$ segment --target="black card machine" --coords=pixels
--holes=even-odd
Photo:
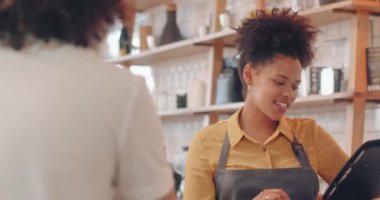
[[[324,193],[323,200],[369,200],[377,198],[380,198],[380,139],[365,142],[352,156],[347,162]]]

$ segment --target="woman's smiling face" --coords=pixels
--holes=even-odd
[[[277,121],[282,117],[290,106],[296,99],[299,85],[301,82],[301,65],[298,59],[295,59],[291,57],[280,55],[276,55],[273,59],[254,68],[248,64],[244,67],[244,73],[243,71],[244,80],[248,86],[248,91],[246,99],[247,104],[254,106],[263,114],[272,120]]]

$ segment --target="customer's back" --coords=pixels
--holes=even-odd
[[[144,171],[144,166],[151,164],[156,164],[155,160],[150,161],[150,153],[139,147],[151,144],[151,140],[156,140],[158,145],[162,139],[160,134],[152,134],[148,132],[160,130],[156,118],[145,114],[150,113],[152,108],[142,79],[131,75],[128,71],[99,62],[98,58],[83,49],[78,49],[69,45],[59,46],[53,45],[35,45],[16,54],[10,49],[0,49],[0,185],[0,198],[4,200],[11,199],[19,200],[23,199],[54,200],[62,199],[99,200],[111,199],[113,191],[111,184],[117,176],[115,169],[121,166],[126,168],[119,171]],[[128,173],[126,179],[133,179],[137,185],[144,178],[142,173]],[[135,137],[135,131],[148,135],[145,137]],[[164,147],[158,146],[155,154],[161,154]],[[168,173],[161,169],[156,173]],[[149,186],[140,187],[149,191]],[[163,185],[163,193],[167,186]]]
[[[173,186],[172,174],[165,160],[162,134],[159,120],[154,112],[154,108],[143,79],[133,75],[127,70],[118,68],[102,61],[90,50],[51,38],[50,42],[46,43],[39,39],[27,36],[23,47],[8,40],[6,23],[1,18],[8,15],[3,13],[0,1],[0,34],[7,37],[0,37],[0,200],[111,200],[116,188],[124,199],[143,200],[160,199],[169,193]]]

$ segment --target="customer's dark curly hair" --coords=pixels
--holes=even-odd
[[[26,36],[30,35],[46,41],[53,39],[86,47],[90,45],[95,41],[100,39],[104,36],[107,24],[112,23],[116,16],[121,16],[121,0],[11,0],[9,5],[5,5],[9,0],[0,0],[0,39],[3,44],[11,46],[16,49],[21,49],[25,43]]]
[[[242,76],[243,67],[248,63],[252,64],[254,67],[272,60],[275,56],[280,55],[288,56],[299,60],[303,68],[309,65],[314,57],[314,50],[311,46],[311,44],[315,39],[318,29],[310,24],[309,20],[305,17],[299,15],[289,9],[273,9],[271,13],[265,13],[262,9],[251,13],[251,16],[243,21],[241,26],[236,29],[239,35],[237,42],[238,49],[240,57],[239,60],[239,74],[243,87],[243,94],[246,95],[246,85]]]

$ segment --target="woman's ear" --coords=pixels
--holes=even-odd
[[[246,64],[243,69],[243,77],[244,81],[247,86],[252,85],[254,80],[253,81],[254,77],[254,70],[250,64]]]

